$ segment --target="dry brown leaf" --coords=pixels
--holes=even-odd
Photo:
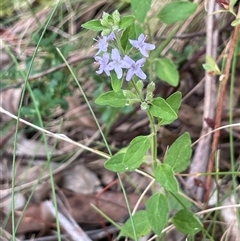
[[[53,224],[55,222],[51,215],[51,214],[48,213],[46,208],[45,208],[43,203],[39,204],[29,204],[29,205],[23,214],[19,211],[15,213],[15,223],[17,224],[22,214],[22,216],[21,221],[20,222],[16,233],[19,234],[24,234],[30,232],[41,232],[42,234],[46,232]],[[11,219],[8,219],[8,221],[5,227],[3,228],[10,233],[12,228]],[[6,217],[6,214],[3,215]]]
[[[41,180],[42,177],[49,174],[49,169],[46,169],[45,163],[43,161],[41,165],[42,166],[35,166],[31,167],[24,165],[19,165],[16,172],[15,183],[18,187],[22,187],[20,186],[22,185],[36,181],[39,179],[39,184],[33,188],[35,188],[32,198],[35,202],[41,202],[41,201],[46,199],[49,195],[51,188],[50,180],[48,179]],[[54,181],[56,185],[57,185],[61,184],[62,178],[62,173],[57,173],[59,174],[54,175]],[[60,165],[52,164],[51,167],[52,171],[53,170]]]
[[[108,192],[104,192],[98,199],[94,196],[86,195],[78,195],[74,193],[64,190],[64,194],[65,194],[70,206],[72,215],[75,220],[80,223],[93,224],[98,224],[104,219],[92,208],[91,203],[98,207],[105,214],[115,221],[121,221],[128,217],[128,213],[124,197],[122,193]],[[130,206],[133,209],[136,203],[139,198],[139,195],[133,194],[127,194]],[[140,206],[141,209],[144,205],[142,202]]]
[[[18,88],[19,89],[9,89],[5,91],[1,92],[0,93],[0,106],[7,111],[8,111],[11,113],[16,115],[18,113],[20,97],[21,97],[22,89]],[[6,115],[1,114],[1,120],[5,122],[8,121],[12,120],[12,118]]]
[[[188,125],[194,126],[195,127],[199,127],[199,129],[202,125],[202,114],[201,114],[196,110],[190,106],[188,105],[182,104],[179,110],[178,116],[179,114],[179,119],[184,123]]]
[[[39,141],[34,140],[32,139],[30,140],[26,138],[26,137],[22,135],[18,135],[17,145],[17,149],[16,153],[19,155],[23,155],[30,156],[34,157],[35,155],[42,156],[46,157],[46,153],[48,152],[52,154],[50,155],[60,155],[65,154],[60,150],[56,149],[56,148],[49,145],[48,146],[47,151],[45,144]]]
[[[21,193],[16,193],[14,196],[14,206],[15,210],[24,208],[25,203],[26,205],[26,200],[24,195]],[[12,199],[10,198],[5,201],[6,202],[1,202],[0,204],[0,208],[4,208],[2,209],[7,212],[12,210]]]
[[[165,150],[167,146],[171,145],[178,137],[178,134],[174,133],[170,131],[166,128],[164,127],[160,127],[159,130],[159,141],[161,142],[163,150]]]
[[[65,98],[68,103],[68,109],[65,111],[59,108],[55,115],[59,115],[64,113],[63,117],[64,119],[63,127],[62,129],[64,130],[71,127],[78,128],[76,127],[81,127],[88,128],[96,130],[97,128],[96,124],[87,106],[88,105],[82,105],[80,100],[78,96],[70,96]],[[57,131],[53,127],[52,131]]]
[[[74,166],[71,166],[73,167],[68,169],[64,172],[64,176],[63,185],[62,183],[63,188],[73,191],[77,193],[86,194],[91,194],[95,192],[96,188],[100,186],[100,182],[98,178],[95,173],[89,170],[89,169],[82,165],[78,165]]]
[[[70,213],[75,220],[79,223],[88,224],[100,224],[104,219],[95,211],[91,205],[92,204],[96,205],[99,208],[108,216],[115,221],[122,221],[128,217],[128,212],[125,203],[124,197],[122,193],[106,192],[102,194],[98,200],[95,196],[83,195],[76,194],[63,189],[63,192],[66,197],[70,207]],[[17,223],[21,214],[23,215],[19,226],[16,234],[22,234],[30,232],[40,232],[43,234],[52,227],[55,227],[55,220],[53,216],[47,207],[45,202],[43,202],[39,204],[33,203],[29,204],[29,205],[23,214],[20,211],[16,212],[16,223]],[[131,208],[133,209],[139,197],[138,195],[134,194],[128,194],[128,198]],[[11,220],[8,220],[5,230],[11,233]],[[145,207],[142,202],[140,208]],[[3,222],[5,214],[0,221]]]

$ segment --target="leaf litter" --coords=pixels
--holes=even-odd
[[[60,227],[67,236],[68,240],[91,240],[83,230],[105,229],[108,224],[89,204],[94,204],[113,220],[120,223],[129,218],[123,195],[118,182],[109,188],[108,184],[117,180],[111,172],[103,169],[104,161],[89,153],[83,153],[62,171],[54,176],[56,188]],[[56,144],[54,139],[48,138],[48,150],[39,138],[40,134],[35,132],[29,134],[26,130],[24,125],[20,125],[20,132],[17,139],[15,179],[15,186],[20,187],[20,191],[15,193],[15,221],[20,223],[16,232],[20,240],[26,240],[30,237],[54,236],[52,230],[56,230],[55,209],[53,201],[52,190],[49,178],[41,180],[42,176],[49,173],[49,165],[54,170],[65,163],[76,152],[76,147],[61,140]],[[59,132],[83,144],[97,131],[96,124],[81,97],[75,93],[71,96],[66,98],[69,108],[65,110],[59,108],[54,112],[52,121],[48,124],[48,129],[55,133]],[[182,132],[189,131],[193,141],[199,137],[202,125],[201,121],[204,114],[203,100],[205,91],[198,88],[181,106],[178,119],[170,126],[162,127],[158,134],[160,159],[162,159],[165,151]],[[6,130],[0,137],[2,158],[0,164],[1,180],[0,201],[0,219],[1,225],[5,232],[0,233],[7,240],[11,235],[11,220],[7,217],[11,208],[11,180],[14,136],[16,128],[13,123],[11,128]],[[113,148],[120,148],[131,141],[137,135],[146,135],[148,131],[148,124],[142,111],[137,112],[132,111],[129,115],[119,115],[113,127],[108,134],[109,143],[113,143]],[[9,27],[14,37],[4,39],[17,51],[26,47],[25,51],[21,56],[21,61],[32,54],[34,49],[31,45],[27,46],[27,39],[39,27],[33,17],[28,20],[20,18],[15,22],[15,26]],[[133,172],[123,178],[131,208],[133,209],[139,198],[141,192],[145,190],[150,181],[138,173]],[[12,88],[0,93],[0,104],[6,110],[17,115],[22,88]],[[230,156],[224,155],[229,149],[228,134],[230,130],[226,129],[221,132],[221,143],[223,152],[220,156],[219,169],[225,171],[230,170]],[[109,10],[113,5],[105,1],[91,5],[83,5],[85,12],[77,20],[79,26],[79,22],[84,22],[92,18],[95,10]],[[233,235],[239,237],[239,231],[234,225],[236,221],[237,212],[234,208],[221,212],[222,218],[231,230],[223,234],[229,237]],[[189,72],[180,74],[189,78],[182,78],[183,86],[179,87],[183,93],[188,93],[200,78],[196,78],[192,73],[202,75],[197,68],[191,67]],[[234,123],[239,123],[239,112],[240,86],[236,83],[234,98]],[[228,124],[230,95],[226,94],[222,124]],[[156,93],[160,96],[166,96],[171,92],[171,88],[163,83],[159,83]],[[1,114],[0,118],[1,124],[1,129],[11,122],[11,118],[6,115]],[[91,78],[90,85],[84,90],[92,97],[96,84]],[[46,8],[36,14],[40,20],[46,18],[50,9]],[[90,144],[97,149],[104,149],[102,143],[97,139]],[[237,203],[231,195],[225,199],[225,205]],[[240,157],[239,141],[235,141],[235,156]],[[239,140],[240,134],[239,127],[233,128],[234,137]],[[49,164],[46,151],[50,152],[52,157],[58,159]],[[38,180],[38,184],[31,184],[28,188],[21,191],[21,186]],[[84,67],[79,74],[86,75],[89,71],[89,67]],[[3,67],[6,68],[11,62],[11,58],[7,57]],[[230,189],[232,183],[228,183],[223,192]],[[24,211],[26,200],[30,197],[30,202]],[[96,194],[100,191],[104,192],[96,198]],[[138,208],[144,208],[144,201]],[[183,41],[178,45],[183,49]],[[157,37],[162,35],[158,29]],[[107,186],[107,191],[102,191]],[[239,78],[239,70],[236,78]],[[64,155],[69,154],[69,158]],[[175,234],[171,234],[173,238]]]

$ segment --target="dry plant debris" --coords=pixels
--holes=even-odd
[[[33,73],[27,73],[30,58],[35,54],[36,42],[33,37],[51,13],[53,7],[42,1],[34,1],[30,7],[34,14],[26,6],[16,10],[16,19],[12,14],[9,25],[6,16],[1,17],[0,38],[1,43],[0,68],[6,78],[0,80],[0,149],[1,153],[0,168],[0,240],[11,240],[12,236],[11,210],[13,196],[15,201],[13,214],[17,227],[15,240],[58,240],[55,230],[61,230],[61,240],[113,240],[119,232],[91,206],[94,205],[115,222],[121,224],[125,222],[129,215],[117,176],[104,168],[107,149],[102,142],[97,124],[82,95],[77,88],[77,83],[73,83],[67,65],[57,60],[53,63],[54,53],[48,53],[51,44],[59,48],[65,48],[67,62],[72,67],[100,122],[100,126],[105,132],[114,152],[122,148],[136,136],[148,133],[149,125],[144,111],[133,109],[120,113],[107,109],[102,109],[94,105],[94,99],[108,84],[103,85],[100,77],[96,77],[93,61],[94,52],[92,36],[81,28],[82,24],[94,18],[100,18],[103,11],[110,12],[119,7],[123,13],[130,13],[129,3],[120,4],[115,1],[79,1],[67,1],[62,5],[63,9],[55,14],[53,23],[49,26],[48,31],[59,34],[48,46],[40,46],[36,54]],[[236,240],[240,237],[239,220],[239,207],[240,191],[239,185],[240,179],[240,99],[240,59],[236,65],[235,74],[234,95],[230,94],[231,87],[229,83],[234,48],[239,40],[239,26],[234,29],[229,25],[233,18],[226,14],[222,19],[209,16],[205,24],[204,19],[206,14],[203,1],[197,1],[199,5],[198,11],[179,28],[174,37],[166,46],[163,52],[178,62],[178,68],[181,78],[180,85],[174,88],[163,82],[158,82],[155,95],[166,97],[178,89],[183,95],[183,102],[179,110],[178,119],[172,124],[160,128],[157,135],[159,160],[163,160],[165,152],[174,141],[187,130],[193,142],[198,141],[193,147],[194,153],[191,164],[186,172],[177,174],[182,189],[195,205],[196,210],[202,210],[219,205],[230,207],[222,210],[215,216],[214,211],[206,220],[206,228],[209,221],[216,222],[215,228],[220,232],[215,236],[216,240]],[[22,118],[23,114],[19,112],[19,105],[30,106],[31,93],[26,86],[24,75],[35,88],[35,95],[41,86],[49,82],[48,88],[54,88],[50,84],[50,76],[58,77],[63,74],[69,91],[65,95],[64,102],[47,112],[43,119],[44,129],[57,135],[61,138],[47,134],[43,136],[41,132],[22,122],[17,123],[7,112]],[[145,198],[151,193],[150,187],[151,179],[144,172],[151,174],[149,163],[147,159],[139,172],[126,173],[121,176],[126,190],[130,208],[144,209],[146,202],[144,198],[138,203],[142,193],[146,192]],[[167,1],[152,1],[152,7],[148,14],[157,44],[164,40],[175,28],[160,24],[159,18],[152,18]],[[227,58],[222,82],[200,68],[204,61],[205,50],[220,60]],[[34,125],[40,125],[35,117],[39,115],[30,108],[24,119]],[[185,236],[174,230],[167,233],[166,240],[177,240]],[[231,117],[235,127],[222,129],[211,135],[203,136],[211,131],[229,123]],[[214,1],[210,0],[208,6],[212,12],[219,9]],[[11,68],[15,64],[17,60],[18,78]],[[200,173],[218,172],[218,175],[200,175]],[[237,160],[234,167],[231,162],[232,155]],[[191,55],[184,54],[190,47]],[[221,6],[226,6],[225,1],[220,1]],[[233,142],[228,141],[231,132]],[[182,60],[177,53],[185,55]],[[43,108],[48,108],[48,103],[44,103]],[[28,93],[21,99],[22,92]],[[226,175],[228,171],[236,176]],[[230,178],[224,183],[226,176]],[[63,18],[57,18],[63,13]],[[155,189],[161,188],[156,184]],[[72,47],[69,51],[67,45]],[[85,146],[86,150],[79,147]]]

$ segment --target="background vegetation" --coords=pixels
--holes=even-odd
[[[150,158],[146,157],[141,167],[133,172],[127,172],[121,175],[121,183],[115,174],[104,167],[108,151],[115,153],[128,145],[135,136],[149,134],[149,123],[145,112],[138,107],[129,106],[114,108],[110,106],[98,105],[94,102],[97,97],[111,88],[111,82],[109,78],[96,74],[97,66],[94,61],[98,33],[82,28],[82,24],[93,19],[101,19],[103,12],[112,13],[117,9],[122,16],[132,15],[136,17],[135,25],[148,36],[150,42],[155,44],[157,50],[151,53],[154,58],[166,58],[170,60],[176,73],[177,81],[171,82],[173,74],[165,73],[164,62],[159,62],[152,77],[156,83],[155,96],[167,98],[176,91],[180,91],[183,97],[177,119],[172,124],[161,126],[157,131],[157,142],[158,159],[163,161],[169,147],[183,132],[188,132],[191,138],[193,151],[190,166],[184,171],[175,175],[181,190],[177,199],[169,194],[168,198],[171,214],[162,234],[157,237],[150,231],[141,240],[235,240],[240,236],[239,203],[240,151],[240,74],[239,3],[235,1],[194,1],[197,5],[197,10],[186,19],[176,23],[162,21],[160,11],[172,1],[118,1],[70,0],[66,1],[22,0],[0,1],[1,78],[0,83],[0,150],[1,154],[0,167],[0,234],[1,240],[116,240],[122,226],[130,215],[125,203],[124,194],[127,198],[129,208],[134,211],[144,209],[147,198],[162,188],[144,173],[152,174]],[[182,203],[198,217],[203,227],[200,232],[180,232],[172,223],[171,218],[180,208],[178,203]],[[145,8],[144,4],[151,4],[146,16],[141,20],[141,10]],[[180,217],[180,224],[185,222]]]

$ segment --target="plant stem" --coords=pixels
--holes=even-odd
[[[151,114],[148,108],[147,110],[146,110],[150,125],[151,132],[152,136],[152,141],[151,150],[153,162],[154,168],[155,170],[157,163],[157,132],[155,127],[154,118]],[[138,89],[136,85],[135,81],[133,78],[132,83],[133,87],[135,88],[136,92],[139,97],[141,101],[141,103],[144,103],[145,101],[142,95]]]
[[[154,118],[151,114],[149,110],[147,110],[147,114],[150,122],[151,133],[152,135],[152,153],[154,168],[156,167],[157,163],[157,132],[155,127]]]

